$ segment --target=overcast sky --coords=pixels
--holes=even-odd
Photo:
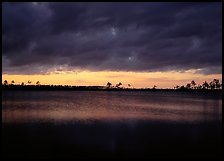
[[[3,73],[8,74],[45,74],[52,70],[66,70],[70,71],[74,70],[107,71],[124,71],[145,72],[168,71],[177,71],[182,72],[193,69],[198,69],[197,72],[205,74],[221,74],[222,60],[222,3],[153,3],[148,3],[3,3],[2,8],[2,46],[3,44],[2,53]]]

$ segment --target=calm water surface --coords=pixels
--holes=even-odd
[[[52,91],[38,91],[28,92],[24,91],[18,92],[3,92],[2,109],[3,122],[9,123],[28,122],[50,122],[59,123],[69,121],[69,122],[78,121],[105,120],[145,120],[158,121],[185,122],[194,122],[218,120],[222,120],[222,103],[221,96],[208,93],[188,93],[166,92],[133,92],[117,91],[119,92],[111,91],[59,91],[58,92]]]
[[[2,91],[2,140],[3,158],[14,158],[74,158],[149,158],[191,158],[216,159],[222,157],[222,98],[221,93],[181,92],[172,92],[112,91]]]

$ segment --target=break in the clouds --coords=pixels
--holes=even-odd
[[[50,70],[66,66],[70,70],[82,69],[98,71],[104,70],[115,71],[182,71],[194,69],[201,73],[207,74],[216,73],[221,73],[222,61],[222,3],[148,3],[3,3],[2,8],[2,27],[2,39],[3,47],[2,51],[3,73],[16,73],[23,74],[46,73]]]

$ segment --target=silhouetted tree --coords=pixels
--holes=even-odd
[[[33,82],[29,81],[28,80],[28,84],[31,84]]]
[[[221,85],[218,79],[214,79],[213,81],[215,85],[216,90],[217,89],[220,89]]]
[[[178,85],[173,88],[175,89],[179,89],[179,86]]]
[[[8,85],[8,81],[6,79],[4,82],[4,85]]]
[[[107,84],[108,88],[110,88],[112,84],[113,83],[108,82]]]
[[[209,88],[209,84],[205,81],[205,83],[204,81],[202,85],[203,89],[208,89]]]
[[[23,87],[25,85],[23,81],[21,84]]]
[[[36,85],[40,85],[40,82],[38,81],[37,80]]]
[[[212,81],[209,83],[210,89],[215,89],[215,85],[214,81]]]
[[[190,89],[191,88],[191,84],[189,82],[186,86],[187,89]]]
[[[181,89],[185,89],[184,85],[183,85],[179,88]]]
[[[14,85],[15,81],[13,79],[11,82],[11,85]]]
[[[192,87],[195,89],[196,83],[193,79],[191,82]]]
[[[197,87],[197,89],[202,89],[202,85],[199,84]]]
[[[156,89],[157,86],[155,84],[152,89]]]
[[[121,87],[122,83],[120,81],[117,85],[116,83],[116,87],[119,88],[120,85]]]

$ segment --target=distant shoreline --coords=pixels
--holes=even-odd
[[[42,91],[166,91],[185,92],[206,92],[221,93],[222,91],[222,89],[167,89],[169,88],[165,89],[147,88],[108,88],[104,86],[74,86],[50,85],[27,85],[23,86],[19,85],[10,85],[4,86],[4,85],[0,87],[2,87],[2,91]]]

